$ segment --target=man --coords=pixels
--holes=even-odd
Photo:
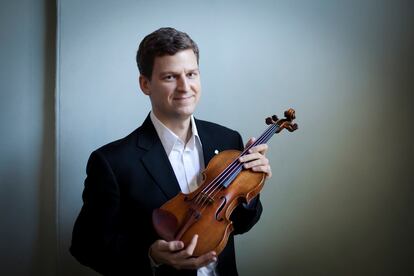
[[[248,204],[239,205],[232,213],[234,231],[230,236],[226,246],[218,257],[214,251],[197,257],[192,255],[197,243],[197,234],[186,248],[181,240],[168,242],[159,238],[153,228],[151,217],[152,211],[160,206],[180,192],[188,193],[196,189],[200,181],[200,173],[217,151],[232,149],[243,150],[242,139],[237,132],[216,124],[195,119],[192,115],[200,98],[201,91],[199,65],[199,51],[197,45],[187,34],[171,28],[162,28],[145,37],[140,44],[137,54],[137,62],[140,73],[139,82],[141,90],[150,98],[152,109],[142,126],[124,138],[104,146],[93,152],[89,158],[83,196],[83,207],[75,223],[70,251],[79,262],[105,275],[237,275],[233,234],[238,234],[248,231],[258,220],[263,210],[258,196]],[[265,155],[268,146],[264,144],[252,148],[251,153],[241,158],[245,168],[266,173],[267,177],[271,177],[271,170]]]

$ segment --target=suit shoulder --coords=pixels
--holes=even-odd
[[[220,132],[226,134],[240,135],[237,131],[222,125],[208,121],[197,119],[196,118],[196,122],[197,128],[202,128],[208,131]]]
[[[120,139],[113,141],[102,146],[93,151],[103,156],[106,158],[117,156],[121,156],[127,154],[132,148],[136,148],[137,135],[138,129],[137,129],[132,132],[126,136]]]
[[[206,142],[208,144],[213,145],[221,150],[232,149],[242,150],[244,147],[242,138],[239,132],[219,124],[201,120],[196,120],[197,128],[201,138],[202,143]]]

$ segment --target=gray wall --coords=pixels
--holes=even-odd
[[[262,192],[264,212],[261,220],[252,231],[236,239],[240,275],[413,275],[413,176],[410,171],[414,166],[413,91],[413,5],[407,1],[274,1],[177,1],[172,4],[164,1],[57,1],[57,25],[54,1],[1,1],[1,121],[2,132],[0,148],[1,220],[1,275],[96,275],[92,271],[79,265],[68,253],[73,223],[79,211],[87,158],[92,150],[106,143],[124,136],[140,125],[149,110],[149,100],[139,91],[134,56],[139,41],[148,33],[161,26],[173,26],[189,33],[200,46],[203,95],[196,116],[223,124],[240,131],[245,140],[262,132],[264,128],[263,119],[272,114],[280,115],[288,107],[296,108],[300,129],[294,133],[282,133],[271,139],[269,155],[274,175]],[[56,25],[58,33],[56,48],[54,33]]]
[[[4,1],[0,1],[0,39],[1,43],[0,60],[0,108],[1,112],[0,121],[1,132],[0,143],[0,275],[56,275],[57,268],[56,264],[57,256],[55,185],[55,123],[54,104],[56,5],[53,0]]]

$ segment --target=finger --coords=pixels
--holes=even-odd
[[[206,265],[212,262],[217,261],[217,257],[216,252],[212,251],[196,258],[189,258],[184,261],[181,266],[185,269],[197,269]]]
[[[249,151],[249,153],[258,152],[262,153],[263,155],[267,152],[268,148],[268,145],[266,144],[261,144],[259,145],[258,145],[254,147],[252,147]]]
[[[251,153],[243,156],[239,158],[239,161],[243,163],[245,163],[253,160],[268,159],[265,156],[258,152],[254,152],[256,153]]]
[[[245,169],[249,169],[249,168],[255,171],[262,171],[262,169],[258,169],[258,168],[265,167],[269,166],[269,162],[267,158],[263,158],[265,159],[259,159],[243,164],[243,166]]]
[[[163,245],[165,249],[163,250],[166,251],[173,252],[178,251],[184,248],[184,243],[181,241],[171,241],[166,243],[166,246]]]
[[[264,165],[266,166],[256,166],[252,168],[251,169],[256,172],[262,172],[267,174],[271,173],[270,166]]]
[[[266,180],[271,178],[272,176],[272,172],[270,167],[269,170],[266,176]]]
[[[195,234],[192,239],[190,243],[185,249],[184,251],[183,249],[181,253],[180,251],[180,257],[188,258],[188,257],[192,256],[195,248],[197,244],[198,239],[198,235],[196,234]]]
[[[270,179],[272,176],[272,172],[270,166],[255,166],[257,167],[253,167],[252,170],[256,172],[262,172],[266,174],[266,180]]]
[[[169,246],[168,244],[169,243],[164,240],[159,240],[155,241],[153,245],[154,249],[158,250],[158,251],[162,250],[160,251],[167,251]]]
[[[215,251],[212,251],[212,252],[205,254],[201,256],[196,259],[196,262],[199,268],[200,267],[205,266],[212,262],[218,261],[217,260],[217,256]]]
[[[243,164],[243,167],[246,169],[251,169],[254,171],[261,171],[266,172],[270,170],[270,166],[268,160],[266,159],[259,159],[254,161],[253,161]],[[267,171],[262,171],[265,170]]]
[[[245,148],[246,148],[252,144],[252,142],[253,144],[256,139],[255,137],[251,137],[246,144]]]

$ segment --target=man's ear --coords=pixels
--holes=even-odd
[[[140,75],[139,78],[139,83],[140,87],[144,94],[149,95],[150,95],[151,90],[150,87],[150,80],[146,77],[142,75]]]

